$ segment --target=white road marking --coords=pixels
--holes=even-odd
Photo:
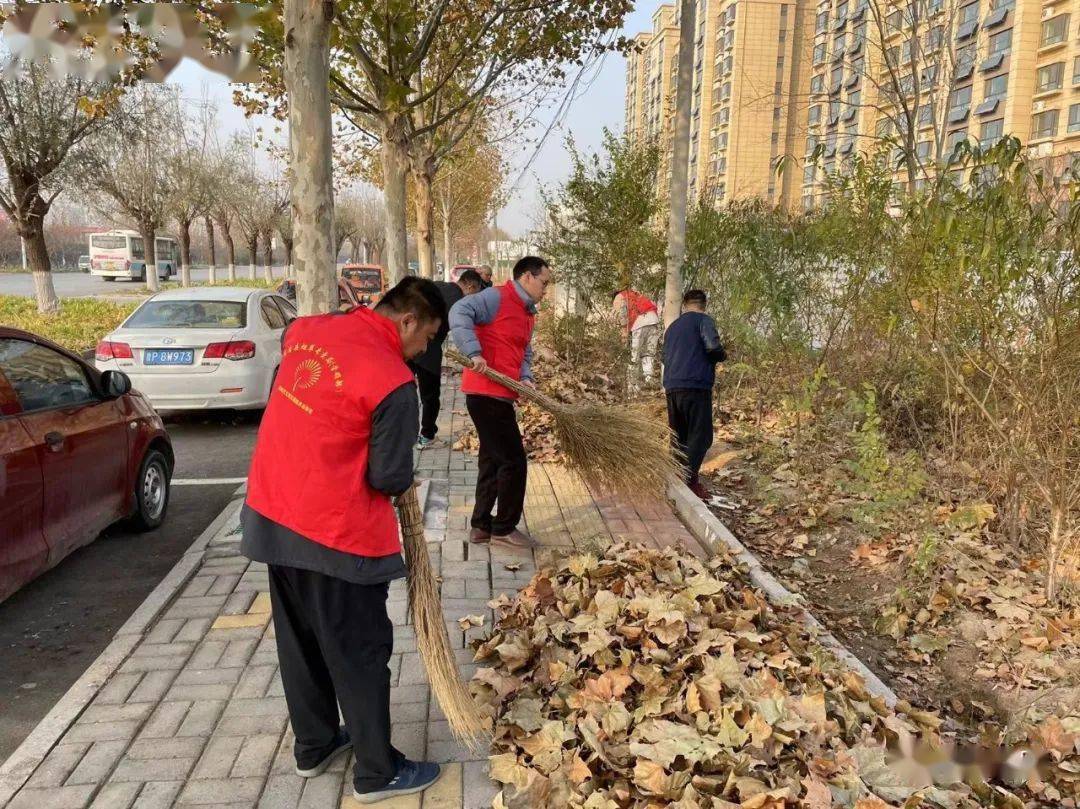
[[[243,483],[247,480],[246,477],[237,477],[235,478],[215,478],[193,479],[172,479],[171,484],[175,486],[210,485],[238,485]]]

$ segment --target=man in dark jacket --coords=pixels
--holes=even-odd
[[[411,486],[418,406],[414,380],[405,362],[423,352],[448,317],[440,293],[431,281],[409,277],[387,292],[374,309],[359,306],[348,312],[297,318],[286,331],[281,362],[259,432],[248,479],[241,552],[267,566],[281,677],[295,740],[296,772],[305,779],[319,776],[336,756],[352,747],[355,756],[354,797],[362,804],[418,792],[438,780],[438,764],[410,761],[391,745],[389,661],[393,650],[393,627],[386,610],[389,582],[406,574],[392,500]],[[339,727],[339,706],[345,728]]]
[[[706,295],[702,290],[690,290],[683,296],[683,313],[668,329],[665,335],[663,355],[664,362],[663,383],[666,394],[669,424],[687,464],[689,488],[702,499],[707,495],[697,474],[713,439],[712,412],[712,390],[715,380],[715,364],[724,361],[726,356],[713,319],[705,313]]]
[[[440,408],[442,357],[442,348],[449,331],[449,325],[444,323],[424,353],[408,362],[417,380],[421,406],[421,423],[418,445],[422,448],[433,443],[437,433],[437,420]],[[435,281],[447,310],[464,297],[479,292],[483,282],[477,271],[469,269],[463,272],[456,282]]]

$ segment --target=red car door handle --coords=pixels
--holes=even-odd
[[[55,431],[45,434],[44,439],[52,451],[58,452],[62,449],[64,441],[64,436],[58,432]]]

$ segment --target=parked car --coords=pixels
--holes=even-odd
[[[365,305],[374,305],[387,289],[386,272],[381,266],[368,264],[346,264],[341,271],[341,276],[355,291],[361,303]]]
[[[88,273],[91,271],[91,260],[89,255],[81,255],[78,260],[78,271]]]
[[[99,370],[122,370],[158,410],[217,408],[244,410],[264,408],[281,358],[282,331],[296,316],[295,306],[283,297],[267,290],[247,288],[207,287],[170,290],[148,298],[115,330],[98,343],[94,359]]]
[[[338,309],[345,311],[359,305],[363,305],[357,292],[348,282],[339,278],[337,283],[338,289]],[[295,306],[296,298],[296,282],[286,278],[277,287],[275,292],[286,299]]]
[[[122,371],[99,372],[73,353],[25,331],[0,326],[0,601],[98,535],[109,525],[127,518],[136,530],[152,530],[164,522],[175,455],[160,417]]]

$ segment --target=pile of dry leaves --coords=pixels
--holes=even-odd
[[[1025,802],[1001,782],[987,781],[977,767],[954,764],[938,717],[903,704],[895,711],[869,696],[858,676],[836,666],[795,618],[771,609],[726,557],[705,563],[675,549],[660,551],[622,544],[613,546],[602,556],[578,555],[540,572],[514,600],[502,595],[495,605],[500,616],[490,637],[477,644],[476,657],[484,666],[476,674],[472,690],[496,718],[490,775],[504,786],[495,807],[589,807],[595,809],[665,806],[758,809],[853,807],[857,809],[928,806],[955,808],[983,806],[1023,807]],[[1038,754],[1009,761],[1011,780],[1032,782],[1051,806],[1074,806],[1080,765],[1075,736],[1058,727],[1060,745],[1041,757],[1053,766],[1032,769]],[[1039,781],[1039,769],[1052,771],[1052,785]]]

